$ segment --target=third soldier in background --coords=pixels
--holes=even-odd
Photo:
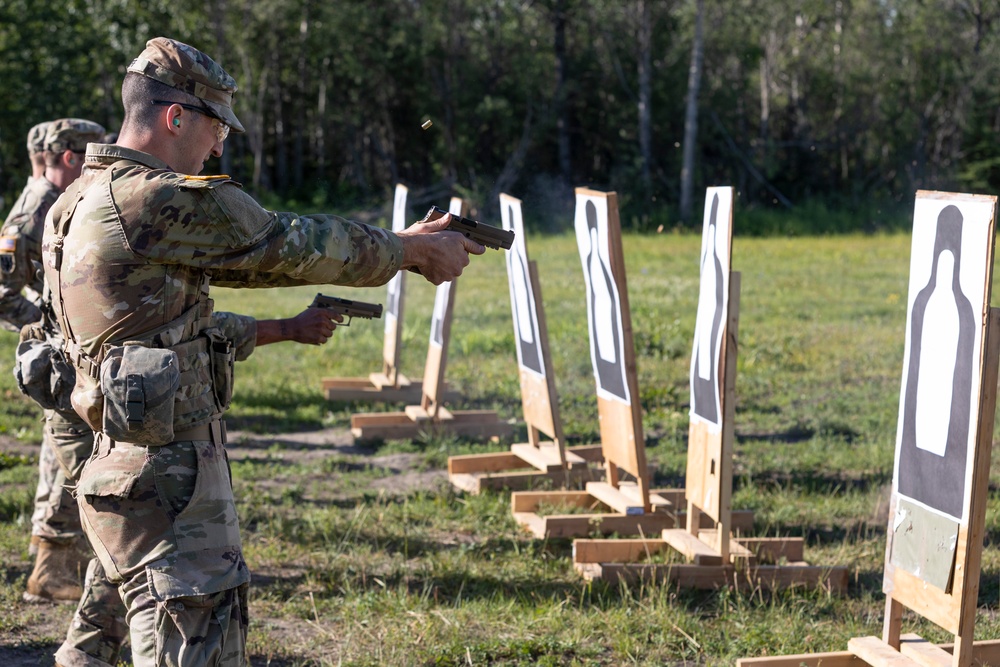
[[[59,341],[45,342],[57,329],[53,322],[42,323],[44,307],[42,282],[40,277],[41,247],[45,216],[58,197],[81,173],[86,144],[103,138],[105,129],[96,123],[80,119],[61,119],[34,127],[29,135],[29,150],[41,147],[42,174],[31,179],[0,230],[0,325],[11,331],[29,331],[35,342],[26,344],[37,352],[19,367],[19,383],[26,383],[34,399],[41,395],[45,418],[42,448],[39,459],[39,489],[32,521],[32,544],[36,560],[23,597],[28,602],[62,601],[75,602],[81,595],[82,570],[87,559],[77,504],[65,486],[68,471],[83,464],[92,447],[93,437],[91,428],[73,412],[67,399],[61,405],[51,396],[53,384],[61,379],[52,375],[52,359],[58,356]],[[63,362],[67,375],[62,379],[67,393],[73,387],[71,369]]]

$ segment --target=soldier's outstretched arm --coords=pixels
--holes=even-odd
[[[322,345],[328,341],[339,323],[343,320],[342,316],[332,313],[329,309],[309,307],[295,317],[275,320],[257,320],[257,346],[280,342],[289,341],[305,344]]]
[[[450,214],[436,220],[413,225],[397,234],[403,243],[402,269],[416,269],[430,282],[436,285],[452,280],[460,275],[469,262],[469,254],[483,254],[486,248],[458,232],[446,230],[451,218]]]

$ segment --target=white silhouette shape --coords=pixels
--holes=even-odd
[[[917,386],[914,435],[916,447],[943,457],[947,444],[951,414],[954,377],[957,360],[959,333],[959,314],[952,287],[954,276],[955,260],[951,251],[943,250],[939,256],[935,286],[925,309],[920,349],[919,365],[921,376]]]

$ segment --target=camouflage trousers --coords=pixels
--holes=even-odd
[[[35,499],[35,508],[32,518],[32,534],[56,541],[71,541],[83,536],[77,502],[67,485],[78,475],[83,464],[92,453],[94,437],[91,428],[74,413],[68,413],[52,410],[44,410],[45,423],[41,453],[39,459],[39,481]]]
[[[83,526],[109,581],[116,585],[125,605],[134,666],[244,666],[249,573],[243,558],[222,429],[212,427],[210,440],[185,440],[158,447],[112,441],[99,433],[94,453],[84,468],[77,490]]]
[[[66,639],[55,655],[56,662],[64,667],[116,667],[123,643],[128,633],[125,617],[126,611],[117,588],[109,581],[99,560],[95,557],[89,563],[83,588],[83,594],[70,625]]]

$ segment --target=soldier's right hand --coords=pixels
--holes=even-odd
[[[435,285],[452,280],[460,275],[469,262],[469,254],[484,254],[485,247],[467,238],[459,232],[445,231],[451,219],[450,214],[434,220],[418,223],[398,233],[403,243],[404,252],[402,269],[414,269]]]

